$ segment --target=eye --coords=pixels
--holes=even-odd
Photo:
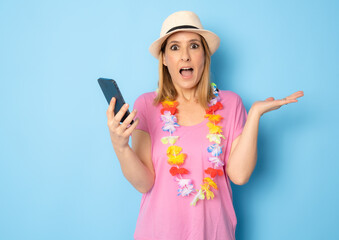
[[[199,45],[195,43],[192,43],[191,46],[192,49],[196,49],[199,48]]]
[[[180,48],[176,45],[172,45],[170,48],[171,50],[175,50],[174,51],[179,49]]]

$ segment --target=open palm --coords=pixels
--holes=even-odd
[[[297,98],[304,96],[304,95],[303,91],[298,91],[285,98],[276,100],[272,97],[270,97],[263,101],[257,101],[253,104],[251,108],[261,116],[265,113],[270,111],[278,109],[283,105],[285,105],[291,103],[298,102]]]

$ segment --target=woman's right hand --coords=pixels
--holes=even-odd
[[[107,115],[108,122],[107,123],[109,130],[112,143],[115,150],[116,151],[121,151],[127,147],[129,147],[128,142],[129,142],[129,138],[133,131],[136,127],[138,125],[139,119],[136,119],[132,125],[130,125],[131,120],[132,121],[136,114],[136,110],[134,109],[124,121],[120,125],[120,121],[128,109],[129,104],[124,104],[117,114],[115,116],[114,114],[114,110],[116,101],[117,100],[113,97],[110,102],[109,106],[106,113]]]

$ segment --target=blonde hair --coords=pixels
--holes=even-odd
[[[159,73],[158,92],[156,97],[154,100],[153,104],[157,105],[161,102],[167,99],[172,101],[176,100],[178,94],[175,88],[173,83],[169,72],[167,68],[163,63],[163,56],[167,42],[167,40],[162,44],[159,59]],[[198,101],[203,108],[208,108],[208,104],[214,96],[210,81],[210,72],[211,54],[209,48],[205,39],[201,35],[201,39],[204,50],[205,56],[205,61],[204,68],[202,73],[201,78],[197,85],[197,91]]]

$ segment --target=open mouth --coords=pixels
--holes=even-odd
[[[184,77],[188,77],[192,76],[193,72],[193,68],[181,68],[179,71],[180,74]]]

